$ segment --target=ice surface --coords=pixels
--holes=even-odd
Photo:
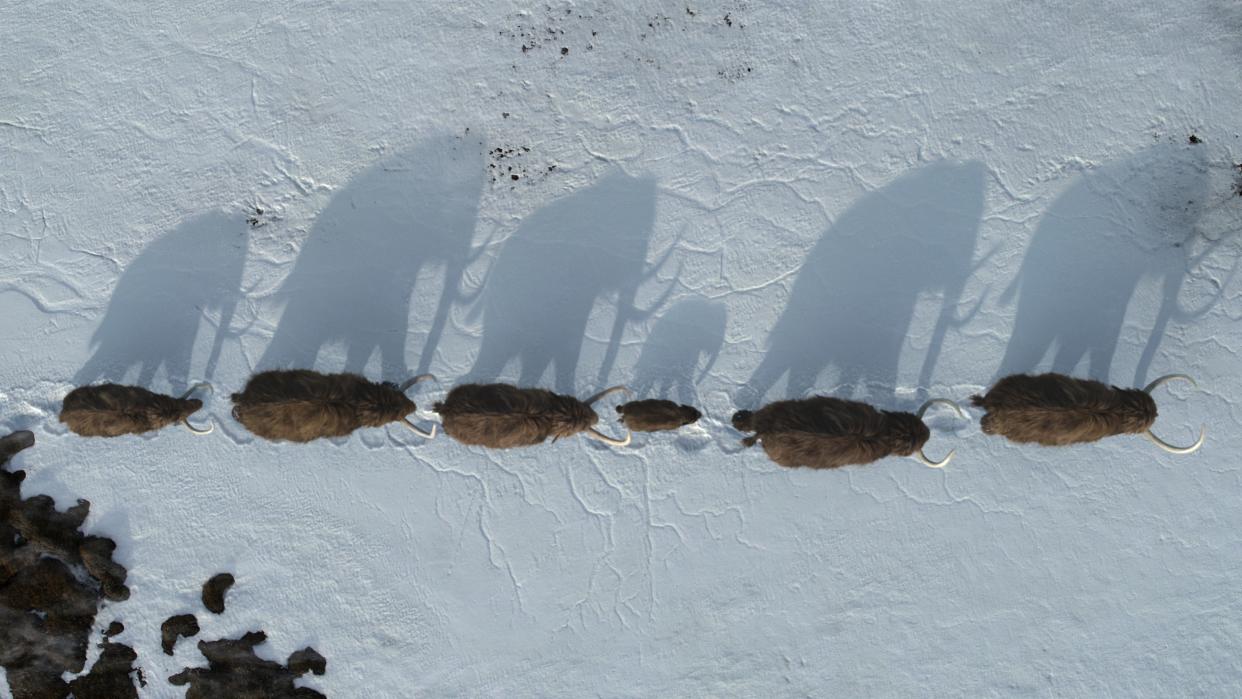
[[[310,644],[330,660],[327,675],[301,680],[331,696],[633,696],[1124,696],[1239,695],[1242,639],[1242,466],[1239,257],[1242,12],[1220,0],[1171,3],[809,2],[220,3],[207,10],[169,2],[121,5],[11,4],[0,25],[0,428],[36,430],[39,444],[22,455],[26,492],[93,503],[85,531],[114,538],[133,596],[114,608],[149,682],[142,696],[180,696],[165,678],[200,659],[189,642],[172,659],[160,652],[160,622],[197,609],[201,581],[224,569],[238,576],[225,616],[201,615],[204,639],[267,631],[260,654],[274,661]],[[828,473],[782,470],[739,444],[727,420],[736,407],[806,392],[829,392],[906,410],[930,394],[963,400],[1004,372],[1054,368],[1129,386],[1174,370],[1195,375],[1204,391],[1162,390],[1157,433],[1180,443],[1206,422],[1210,440],[1199,455],[1176,458],[1135,437],[1058,450],[1016,447],[955,423],[938,423],[928,453],[959,452],[944,473],[902,459]],[[462,378],[500,377],[586,395],[609,383],[633,382],[643,395],[694,401],[708,417],[679,435],[644,435],[620,452],[578,439],[514,453],[489,453],[393,428],[305,446],[259,442],[230,420],[228,398],[259,367],[310,365],[395,380],[429,369],[442,379],[411,394],[425,408]],[[108,377],[172,394],[205,377],[218,387],[206,409],[221,428],[205,439],[180,429],[112,440],[78,439],[54,421],[61,397],[75,384]]]

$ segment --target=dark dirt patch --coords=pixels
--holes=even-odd
[[[285,666],[259,658],[253,649],[267,640],[262,630],[245,633],[241,638],[199,642],[197,647],[210,664],[208,668],[188,668],[170,677],[168,681],[177,686],[188,686],[186,699],[233,699],[243,697],[262,697],[266,699],[300,699],[321,698],[326,696],[312,689],[294,686],[294,681],[309,671],[322,675],[326,668],[326,660],[311,648],[292,653]]]
[[[234,576],[229,573],[220,573],[212,577],[203,585],[201,599],[205,608],[215,614],[222,614],[225,610],[225,595],[235,582]]]
[[[42,494],[23,499],[21,492],[24,470],[9,471],[4,467],[15,454],[35,444],[30,432],[18,432],[0,439],[0,665],[6,669],[8,682],[15,697],[66,697],[72,689],[61,675],[82,673],[86,659],[88,640],[98,609],[104,600],[119,601],[129,598],[125,569],[110,558],[116,546],[110,539],[85,535],[79,530],[90,509],[85,499],[63,512],[56,510],[53,499]],[[93,696],[136,697],[129,676],[135,655],[130,647],[105,641],[105,652],[89,675],[74,680],[78,697]],[[110,636],[122,632],[123,626],[114,622],[109,628]],[[87,694],[107,686],[108,694]]]
[[[1201,139],[1194,134],[1191,134],[1188,139],[1189,144],[1193,145],[1202,143],[1202,139]]]
[[[180,614],[168,618],[161,626],[161,646],[164,653],[168,655],[174,655],[174,648],[178,640],[182,637],[191,637],[197,635],[200,629],[196,617],[191,614]]]
[[[132,679],[135,674],[142,687],[147,686],[141,670],[132,667],[138,656],[130,646],[111,642],[110,638],[116,634],[107,632],[101,645],[101,654],[87,675],[76,678],[69,685],[69,689],[75,699],[137,699],[138,695]]]
[[[300,676],[309,671],[316,675],[323,675],[326,670],[326,659],[313,648],[308,647],[291,654],[287,663],[289,670]]]
[[[493,148],[488,151],[489,162],[488,169],[491,180],[494,184],[521,180],[529,177],[528,168],[529,164],[525,158],[531,151],[530,146],[503,146]]]

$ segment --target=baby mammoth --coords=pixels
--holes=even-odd
[[[622,423],[631,430],[641,432],[650,432],[674,430],[697,421],[701,418],[701,413],[695,408],[665,400],[648,399],[624,403],[616,408]]]
[[[153,392],[141,387],[108,383],[76,388],[64,398],[59,420],[67,425],[70,430],[82,436],[113,437],[129,434],[138,434],[161,429],[180,421],[195,434],[210,434],[213,429],[212,424],[202,430],[189,423],[189,416],[203,407],[203,401],[188,397],[200,388],[211,390],[210,384],[200,382],[177,398]]]
[[[818,396],[805,399],[778,401],[753,412],[742,410],[732,417],[733,426],[740,431],[757,433],[741,441],[747,447],[760,441],[768,456],[779,465],[788,467],[833,468],[853,464],[866,464],[888,456],[913,456],[928,467],[946,466],[954,455],[953,450],[940,462],[932,462],[921,451],[930,436],[930,430],[920,419],[931,405],[939,403],[951,406],[961,416],[962,412],[955,403],[942,399],[930,399],[915,413],[882,411],[864,403],[828,397]]]
[[[1124,434],[1143,434],[1161,448],[1172,453],[1185,454],[1198,450],[1205,441],[1205,428],[1201,428],[1199,439],[1189,447],[1175,447],[1156,437],[1150,430],[1157,416],[1156,404],[1149,394],[1160,385],[1173,380],[1183,380],[1196,385],[1188,375],[1176,374],[1158,378],[1143,389],[1122,389],[1096,381],[1074,378],[1054,373],[1038,375],[1014,375],[1003,378],[984,395],[972,396],[972,404],[987,411],[980,424],[984,433],[1001,435],[1015,442],[1057,446],[1096,441],[1106,437]]]
[[[444,431],[459,442],[498,449],[528,446],[542,443],[550,437],[554,440],[583,432],[589,437],[614,446],[627,446],[631,440],[629,432],[622,440],[608,437],[593,429],[599,419],[591,404],[614,392],[629,390],[620,386],[609,388],[583,401],[571,396],[560,395],[543,389],[526,389],[504,384],[468,384],[456,387],[434,408],[443,418]]]
[[[232,395],[234,417],[249,430],[262,438],[279,441],[308,442],[315,439],[345,436],[360,428],[382,426],[399,420],[425,439],[435,438],[435,426],[429,432],[423,431],[405,417],[418,408],[404,393],[408,388],[433,376],[423,375],[410,379],[399,386],[390,382],[376,383],[351,373],[325,374],[309,370],[274,370],[260,373],[252,377],[243,391]]]

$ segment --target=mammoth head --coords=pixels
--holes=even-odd
[[[731,421],[734,428],[741,432],[754,432],[753,420],[754,412],[749,410],[741,410],[734,414]]]
[[[895,455],[910,456],[921,449],[930,438],[930,430],[920,417],[910,413],[902,412],[891,412],[886,414],[887,420],[887,429],[884,435],[890,440],[890,447]]]

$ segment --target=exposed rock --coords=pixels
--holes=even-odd
[[[326,670],[326,659],[313,648],[308,647],[290,654],[287,664],[290,671],[299,676],[303,675],[309,671],[316,675],[323,675]]]
[[[61,676],[81,673],[86,661],[88,638],[102,599],[122,600],[128,597],[125,569],[110,558],[116,544],[107,538],[84,535],[79,528],[89,512],[89,502],[82,500],[64,512],[56,511],[54,500],[42,494],[22,499],[23,470],[9,471],[4,467],[14,455],[34,444],[33,434],[21,431],[0,439],[0,667],[4,668],[14,697],[68,697],[71,687]],[[77,699],[88,697],[135,697],[131,682],[128,693],[121,689],[119,667],[132,665],[133,651],[126,646],[105,642],[104,653],[90,675],[74,680]],[[114,622],[109,628],[109,636],[122,632],[124,626]]]
[[[234,576],[228,573],[221,573],[211,577],[202,587],[202,603],[207,609],[215,614],[222,614],[225,610],[225,594],[235,581]]]
[[[168,681],[177,686],[188,686],[186,699],[239,699],[252,697],[266,699],[322,699],[325,695],[308,688],[294,686],[294,680],[309,670],[321,675],[326,668],[326,661],[310,647],[290,655],[287,667],[259,658],[254,652],[254,647],[265,642],[267,636],[261,631],[252,631],[237,639],[198,642],[198,648],[210,663],[208,668],[188,668],[170,677]]]
[[[107,636],[101,646],[102,652],[88,674],[76,678],[69,685],[69,689],[75,699],[137,699],[138,695],[132,676],[136,673],[141,684],[145,686],[140,670],[136,670],[132,665],[137,659],[137,654],[130,646],[111,642]]]
[[[181,614],[170,617],[164,621],[161,627],[161,643],[164,654],[173,655],[176,642],[182,637],[191,637],[197,635],[200,629],[196,617],[191,614]]]

